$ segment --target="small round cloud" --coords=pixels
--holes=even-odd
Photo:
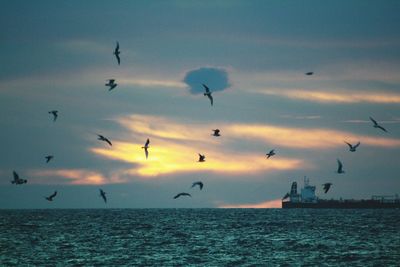
[[[189,90],[191,94],[200,94],[204,92],[204,88],[201,84],[206,84],[212,92],[225,90],[230,87],[227,71],[221,68],[209,67],[204,67],[189,71],[186,74],[183,81],[189,86]]]

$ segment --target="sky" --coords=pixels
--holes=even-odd
[[[373,195],[392,195],[400,192],[399,166],[400,148],[400,1],[316,1],[234,1],[29,1],[1,0],[0,5],[2,12],[0,38],[0,138],[2,145],[0,152],[0,208],[186,208],[249,207],[257,208],[278,207],[294,180],[302,187],[304,175],[308,177],[320,198],[369,198]],[[16,186],[11,183],[13,170],[28,180],[27,184]],[[206,84],[213,93],[214,104],[205,96],[202,84]],[[107,79],[115,79],[118,86],[110,92],[105,85]],[[337,158],[343,162],[345,174],[336,174]],[[120,66],[113,53],[117,40],[120,45]],[[149,157],[146,161],[142,146],[150,138]],[[350,152],[344,141],[355,144],[361,142],[356,152]],[[373,128],[370,116],[389,131]],[[97,139],[97,133],[111,139],[112,146]],[[334,185],[326,195],[321,185],[329,181]],[[52,203],[43,199],[56,190],[58,194]],[[203,181],[204,189],[190,188],[194,181]],[[173,198],[178,192],[189,192],[193,197]],[[99,196],[100,187],[107,193],[107,205]],[[54,123],[49,110],[59,110],[59,116]],[[212,129],[221,129],[221,137],[212,137]],[[274,148],[276,155],[268,159],[264,155]],[[198,162],[198,153],[205,154],[206,162]],[[46,164],[46,155],[54,155],[54,159]]]

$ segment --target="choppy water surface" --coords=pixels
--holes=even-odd
[[[363,266],[399,266],[400,258],[400,210],[318,210],[244,209],[143,209],[133,210],[0,210],[0,265],[71,266],[82,265],[87,266],[96,265],[189,266]]]

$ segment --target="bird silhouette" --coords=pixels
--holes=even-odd
[[[192,196],[188,193],[182,192],[183,193],[178,193],[175,197],[174,195],[174,199],[176,199],[182,196],[187,196],[191,197]]]
[[[306,72],[305,75],[310,76],[314,74],[314,72]]]
[[[20,185],[28,182],[27,181],[26,179],[21,179],[15,170],[14,172],[13,170],[13,180],[10,182],[13,184]]]
[[[213,100],[212,93],[208,87],[204,84],[202,84],[205,89],[204,97],[205,96],[206,96],[210,99],[211,105],[212,107],[213,105]]]
[[[107,142],[111,147],[112,145],[112,144],[110,140],[105,137],[101,135],[98,135],[98,140],[104,141]]]
[[[384,132],[388,132],[387,131],[385,128],[378,124],[376,120],[375,120],[371,117],[369,117],[370,119],[373,123],[374,124],[373,127],[376,128],[383,130]]]
[[[329,190],[332,184],[333,183],[324,183],[323,186],[324,193],[326,194]]]
[[[49,201],[53,201],[53,198],[57,195],[57,191],[56,190],[53,194],[47,197],[44,198]]]
[[[338,159],[337,158],[338,169],[337,167],[337,172],[338,174],[342,174],[346,172],[343,170],[343,166],[342,162]]]
[[[105,84],[105,86],[109,86],[109,91],[113,90],[113,89],[119,84],[115,83],[115,79],[108,79],[110,80],[106,80],[109,82]]]
[[[273,149],[268,153],[266,154],[267,158],[268,159],[276,154],[275,151],[275,149]]]
[[[218,129],[214,129],[211,131],[215,132],[211,135],[213,136],[218,137],[220,136],[220,130]]]
[[[54,123],[57,119],[58,115],[58,111],[56,110],[51,110],[53,111],[49,111],[48,113],[53,115],[53,121]]]
[[[196,186],[197,185],[198,185],[201,191],[203,187],[203,183],[200,181],[196,181],[198,182],[194,182],[191,187],[192,188]]]
[[[199,153],[198,156],[199,154],[199,158],[198,162],[205,162],[205,155],[203,155]]]
[[[49,155],[45,157],[46,161],[46,163],[49,163],[50,161],[51,160],[55,157],[53,155]]]
[[[119,50],[119,42],[117,41],[116,47],[113,54],[114,54],[117,60],[118,64],[119,66],[120,64],[120,56],[119,56],[121,52]]]
[[[148,138],[147,140],[143,147],[142,148],[144,149],[145,153],[146,159],[148,159],[149,152],[148,151],[150,141]]]
[[[100,197],[102,197],[102,198],[106,204],[107,202],[106,193],[101,189],[99,189],[100,193]]]
[[[345,141],[344,141],[349,147],[349,151],[354,152],[356,151],[356,149],[360,144],[360,142],[359,142],[355,145],[353,145]]]

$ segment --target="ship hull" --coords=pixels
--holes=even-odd
[[[328,208],[335,209],[391,209],[400,208],[400,202],[392,202],[388,203],[377,201],[372,200],[350,201],[346,201],[328,200],[326,201],[319,201],[315,203],[293,202],[288,201],[286,202],[282,202],[282,208],[288,209],[293,208],[311,208],[324,209]]]

